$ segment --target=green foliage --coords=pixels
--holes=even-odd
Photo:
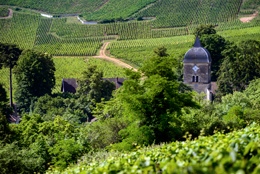
[[[252,108],[252,104],[251,100],[247,97],[245,93],[239,92],[234,92],[233,94],[229,94],[221,98],[221,103],[217,105],[216,104],[216,108],[218,112],[217,114],[220,115],[226,115],[232,107],[236,106],[240,106],[242,109],[243,110],[247,108]]]
[[[90,163],[83,162],[76,166],[66,169],[63,173],[72,173],[77,171],[84,173],[110,173],[114,172],[119,173],[119,172],[126,173],[158,173],[158,171],[162,173],[234,173],[238,172],[247,173],[259,173],[259,140],[258,136],[260,129],[259,125],[255,124],[252,124],[244,129],[227,134],[226,135],[219,132],[212,136],[201,136],[196,140],[191,142],[188,136],[184,136],[188,139],[184,142],[177,141],[170,144],[163,144],[159,146],[144,147],[136,150],[135,152],[111,155],[107,155],[108,157],[104,160],[96,160]],[[46,173],[55,173],[55,171],[49,171]]]
[[[101,119],[97,119],[99,120],[91,123],[91,124],[86,126],[81,129],[81,131],[84,137],[86,137],[89,141],[91,146],[95,149],[104,149],[115,143],[118,143],[122,141],[123,136],[119,135],[119,131],[126,128],[129,124],[129,120],[126,118],[121,118],[118,116],[111,117],[109,114],[110,117],[106,117]]]
[[[115,88],[115,84],[107,80],[105,81],[103,81],[103,73],[102,71],[98,71],[97,66],[93,65],[94,66],[89,66],[86,70],[82,72],[82,77],[79,78],[78,83],[79,87],[77,89],[77,93],[80,95],[87,95],[88,100],[92,100],[93,99],[100,103],[102,97],[103,98],[106,100],[109,100],[112,95],[112,92]]]
[[[244,92],[245,94],[250,100],[253,104],[253,108],[259,109],[260,95],[259,97],[260,92],[259,94],[260,90],[259,92],[260,79],[258,79],[250,81],[249,85],[248,86],[245,90]]]
[[[209,35],[202,35],[202,37],[200,39],[202,46],[207,49],[210,53],[212,59],[211,70],[211,79],[212,81],[216,81],[218,76],[217,77],[217,73],[219,69],[219,67],[223,61],[224,57],[221,53],[227,48],[230,43],[227,41],[221,36],[217,34],[211,34]]]
[[[1,6],[0,9],[0,17],[4,17],[8,16],[9,12],[9,9],[7,7],[3,6]]]
[[[239,126],[237,125],[243,124],[244,121],[242,120],[243,116],[243,114],[241,106],[235,106],[231,108],[230,109],[229,111],[226,116],[225,114],[223,117],[223,122],[228,125],[233,127],[233,125]]]
[[[3,112],[1,110],[0,115],[0,141],[3,141],[0,143],[6,144],[4,143],[9,143],[11,142],[11,138],[13,137],[12,135],[13,133],[10,128],[9,125],[8,121],[7,123],[7,117],[1,113]]]
[[[0,61],[0,70],[3,67],[9,68],[13,68],[15,66],[22,51],[22,50],[17,47],[16,45],[12,44],[8,44],[0,43],[0,54],[1,52]]]
[[[55,156],[54,157],[52,161],[54,164],[54,166],[59,168],[62,169],[66,168],[68,164],[73,162],[77,160],[80,155],[81,155],[83,150],[84,150],[84,146],[76,141],[75,138],[71,138],[69,139],[64,139],[57,142],[54,147],[50,147],[49,151],[51,155]]]
[[[206,24],[202,24],[196,28],[193,32],[193,33],[196,37],[198,35],[200,37],[204,34],[208,35],[211,34],[216,34],[215,26],[211,24],[205,25]]]
[[[219,75],[217,83],[222,84],[226,83],[225,85],[221,85],[219,90],[222,96],[225,95],[232,90],[239,91],[244,90],[251,80],[258,78],[259,78],[259,74],[258,69],[259,69],[260,47],[260,42],[255,40],[250,40],[246,41],[243,41],[238,44],[238,46],[231,46],[222,54],[226,57],[220,67],[220,69],[218,73]]]
[[[10,105],[13,106],[12,89],[12,68],[15,66],[22,51],[16,45],[10,44],[4,44],[0,43],[0,54],[1,52],[0,61],[0,70],[3,67],[9,68],[9,80],[10,98]]]
[[[36,157],[33,150],[28,148],[21,148],[17,142],[14,142],[10,144],[4,144],[0,143],[0,156],[1,160],[0,163],[1,173],[5,174],[14,173],[32,173],[36,171],[40,172],[44,172],[45,168],[44,169],[44,164],[42,160]]]
[[[4,89],[2,84],[0,82],[0,113],[4,115],[5,116],[9,116],[9,114],[11,114],[13,110],[12,109],[11,107],[7,106],[8,101],[7,96],[5,89]]]
[[[22,122],[16,126],[14,130],[17,134],[17,143],[7,144],[4,149],[17,144],[17,148],[14,150],[17,154],[19,159],[23,157],[25,161],[22,160],[19,164],[20,168],[26,173],[39,172],[43,172],[52,164],[59,167],[60,169],[64,169],[68,164],[74,162],[84,153],[88,152],[90,149],[87,138],[82,136],[82,134],[76,127],[74,124],[71,124],[67,121],[60,118],[62,117],[57,117],[52,121],[44,121],[40,115],[36,114],[29,114],[31,115],[24,114],[22,118]],[[9,170],[15,169],[16,165],[14,166],[9,166]],[[9,161],[14,160],[12,156]],[[4,160],[1,162],[5,163],[8,161]],[[27,165],[30,164],[31,166]]]
[[[31,50],[24,50],[20,58],[15,69],[17,83],[19,87],[16,91],[15,96],[16,101],[17,99],[17,105],[20,110],[29,111],[29,107],[32,102],[34,98],[42,96],[45,94],[51,94],[52,89],[55,84],[55,80],[54,76],[55,68],[52,56],[46,54]]]
[[[166,53],[166,49],[167,50],[164,46],[160,46],[153,50],[153,51],[157,56],[162,57],[166,57],[170,55]]]
[[[117,94],[118,99],[122,102],[124,110],[132,124],[125,130],[120,131],[120,134],[125,135],[125,138],[121,144],[114,146],[117,148],[121,145],[121,148],[127,144],[137,143],[144,144],[151,144],[154,140],[156,143],[175,140],[179,136],[175,134],[176,130],[171,124],[175,122],[177,118],[181,115],[181,108],[186,107],[199,107],[196,103],[192,101],[192,95],[189,93],[179,93],[179,84],[176,79],[173,68],[176,64],[176,60],[170,57],[153,57],[148,60],[140,70],[140,72],[133,72],[127,69],[128,80],[124,82],[121,92]],[[140,78],[144,78],[144,82],[141,82]]]

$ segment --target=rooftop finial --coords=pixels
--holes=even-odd
[[[194,47],[202,47],[200,42],[198,34],[197,35],[193,48]]]

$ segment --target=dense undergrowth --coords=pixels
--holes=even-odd
[[[260,141],[259,136],[260,132],[260,128],[259,124],[253,123],[250,125],[243,129],[234,131],[228,134],[224,134],[216,131],[213,136],[203,136],[203,130],[197,140],[190,140],[189,135],[185,134],[186,141],[182,142],[179,141],[168,144],[157,145],[146,147],[137,147],[134,152],[126,153],[111,152],[107,154],[103,153],[102,155],[107,156],[103,159],[93,158],[91,162],[85,159],[91,157],[85,156],[82,161],[78,165],[70,167],[63,172],[55,171],[50,171],[46,173],[69,173],[67,174],[78,173],[82,174],[87,173],[124,173],[224,173],[252,173],[256,174],[260,172],[260,165],[259,167],[260,158],[259,145]]]

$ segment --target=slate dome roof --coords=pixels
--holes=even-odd
[[[208,50],[202,47],[198,36],[196,37],[198,38],[196,38],[194,46],[189,50],[187,51],[184,57],[183,63],[208,63],[212,62],[211,56]]]

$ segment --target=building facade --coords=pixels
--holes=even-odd
[[[202,47],[198,35],[193,46],[193,47],[187,51],[184,57],[183,64],[184,67],[183,72],[183,80],[185,84],[191,86],[193,90],[199,93],[204,92],[207,96],[207,100],[212,101],[211,82],[211,63],[212,61],[211,56],[208,50]]]

